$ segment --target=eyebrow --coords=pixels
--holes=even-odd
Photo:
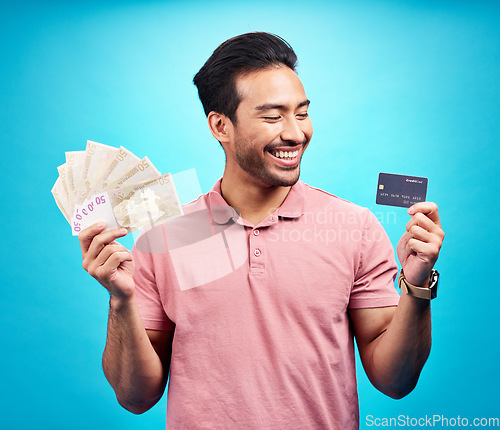
[[[268,104],[263,104],[256,107],[255,110],[260,111],[265,111],[274,109],[283,110],[287,110],[288,108],[286,105],[280,104],[266,103]],[[305,106],[309,106],[310,104],[310,100],[305,100],[297,105],[296,108],[299,108]]]

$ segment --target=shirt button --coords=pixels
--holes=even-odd
[[[258,248],[254,250],[254,255],[257,257],[259,257],[261,254],[260,248],[259,250]]]
[[[256,230],[253,230],[253,234],[256,236],[257,236],[261,233],[260,232],[258,229],[254,229]]]

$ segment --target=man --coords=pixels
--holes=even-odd
[[[403,397],[413,389],[431,348],[430,300],[414,296],[416,291],[430,292],[431,274],[444,237],[435,203],[418,203],[408,210],[411,217],[396,250],[404,272],[405,293],[400,298],[393,286],[397,271],[392,248],[384,230],[369,211],[298,181],[300,160],[313,135],[308,112],[309,101],[295,71],[296,57],[290,46],[278,36],[257,32],[238,36],[221,44],[194,78],[212,133],[225,150],[226,162],[223,176],[211,191],[185,207],[185,216],[145,232],[134,247],[133,255],[114,240],[127,233],[118,229],[106,231],[101,223],[90,227],[80,234],[84,268],[110,291],[108,335],[103,358],[104,371],[122,406],[135,413],[143,413],[162,397],[170,371],[167,410],[168,429],[350,429],[359,427],[353,339],[354,334],[366,374],[376,388],[394,398]],[[208,233],[197,241],[192,236],[196,227]]]

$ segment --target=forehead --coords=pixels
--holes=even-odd
[[[295,72],[286,66],[256,71],[248,74],[240,75],[235,79],[236,88],[240,96],[241,103],[238,108],[251,109],[264,104],[276,104],[295,107],[300,103],[307,99],[302,83]]]

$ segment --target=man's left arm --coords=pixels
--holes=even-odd
[[[431,324],[430,301],[407,294],[402,294],[397,307],[353,309],[349,311],[362,363],[368,377],[374,386],[382,392],[393,398],[401,398],[408,394],[415,386],[429,354],[431,346]],[[430,202],[421,202],[408,209],[411,218],[397,247],[397,253],[407,281],[415,286],[428,287],[431,270],[438,257],[444,236],[440,223],[437,205]]]

